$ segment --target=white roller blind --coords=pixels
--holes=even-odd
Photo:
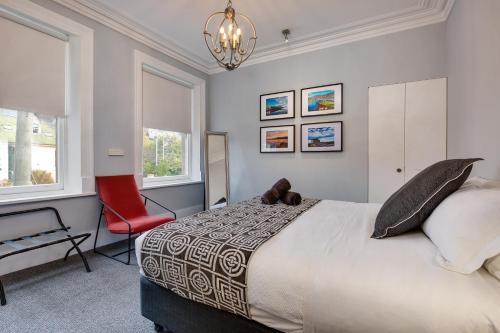
[[[65,116],[65,64],[66,42],[39,31],[0,17],[0,108],[10,109],[56,116]]]
[[[175,82],[143,70],[143,127],[185,133],[191,133],[191,112],[192,98],[191,89]]]

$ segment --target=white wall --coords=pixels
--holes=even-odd
[[[94,64],[94,133],[95,175],[134,174],[133,133],[134,111],[133,50],[137,49],[199,77],[206,79],[206,75],[147,47],[105,26],[72,11],[49,0],[33,0],[33,2],[94,29]],[[44,206],[52,206],[59,209],[64,221],[73,227],[75,233],[86,232],[94,232],[99,214],[99,206],[95,196],[28,204],[1,206],[0,212]],[[204,189],[203,184],[189,185],[144,191],[153,198],[179,212],[181,216],[203,209]],[[41,216],[37,215],[15,219],[0,219],[0,239],[9,239],[55,225],[55,220],[47,214]],[[52,248],[44,249],[2,260],[0,267],[0,275],[13,271],[59,258],[63,255],[68,246],[64,245]],[[107,157],[107,148],[123,148],[126,154],[122,157]],[[123,236],[110,235],[105,232],[101,244],[123,239]],[[82,249],[91,249],[94,240],[88,240],[82,245]]]
[[[311,197],[367,202],[368,191],[368,87],[394,83],[446,77],[445,54],[445,24],[437,24],[425,27],[295,56],[266,63],[241,68],[233,72],[220,73],[209,77],[209,130],[229,131],[229,147],[232,201],[240,200],[261,194],[279,178],[286,177],[291,181],[294,190]],[[322,122],[332,120],[344,120],[344,153],[300,153],[300,123]],[[300,118],[300,88],[344,82],[344,115]],[[296,89],[296,119],[259,122],[259,94]],[[296,124],[296,154],[259,154],[259,126]]]
[[[483,157],[485,161],[475,164],[473,174],[495,179],[500,179],[500,78],[500,0],[457,0],[446,25],[446,55],[447,71],[449,78],[449,107],[449,132],[448,141],[450,158]]]

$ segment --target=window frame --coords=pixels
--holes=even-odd
[[[66,116],[57,118],[58,128],[58,177],[60,181],[59,186],[43,185],[4,188],[0,190],[0,205],[49,199],[54,198],[82,196],[95,194],[93,135],[93,92],[94,58],[94,34],[93,30],[68,18],[38,5],[30,1],[6,0],[0,0],[0,13],[4,16],[15,21],[58,38],[67,39],[66,58]]]
[[[139,188],[150,188],[171,186],[201,182],[201,149],[203,137],[202,134],[205,128],[205,88],[206,84],[205,80],[184,71],[138,50],[134,50],[134,105],[135,115],[134,119],[135,139],[135,176],[137,184]],[[188,155],[184,158],[189,159],[185,163],[188,167],[188,171],[186,176],[169,176],[149,178],[143,176],[143,122],[142,118],[143,114],[142,105],[142,72],[145,67],[148,71],[179,83],[192,89],[191,132],[188,136]]]

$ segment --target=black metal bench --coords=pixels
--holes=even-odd
[[[9,217],[17,215],[27,214],[45,211],[52,211],[55,215],[60,227],[60,228],[44,231],[30,235],[8,240],[0,241],[0,260],[7,257],[18,254],[65,242],[71,242],[72,246],[65,254],[64,260],[66,260],[72,250],[76,250],[78,254],[81,258],[85,266],[87,272],[92,272],[85,257],[79,247],[80,244],[90,237],[91,233],[84,233],[73,236],[69,234],[70,227],[65,226],[57,209],[50,207],[39,208],[12,212],[0,214],[0,218]],[[0,305],[6,305],[6,298],[4,288],[0,279]]]

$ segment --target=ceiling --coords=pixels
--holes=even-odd
[[[371,37],[369,31],[385,29],[376,35],[394,31],[390,27],[405,24],[400,30],[432,23],[445,20],[454,0],[232,0],[234,9],[247,15],[254,21],[258,37],[256,51],[252,57],[263,57],[280,52],[294,55],[293,49],[305,48],[314,49],[311,45],[356,34],[365,34],[365,38]],[[149,35],[208,68],[215,66],[204,42],[202,34],[207,17],[214,12],[224,10],[227,0],[57,0],[65,5],[76,3],[89,7],[138,30],[143,34]],[[281,31],[286,28],[291,29],[290,42],[285,45]]]

